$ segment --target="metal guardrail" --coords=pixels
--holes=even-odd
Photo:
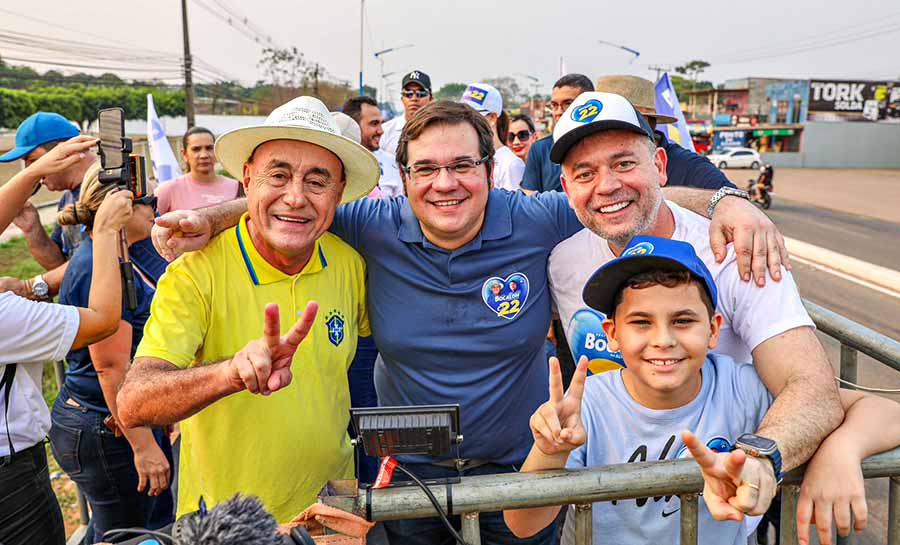
[[[471,545],[480,545],[479,513],[508,509],[575,504],[575,545],[587,545],[592,541],[592,502],[678,495],[681,500],[681,545],[696,545],[698,537],[698,495],[704,486],[700,470],[691,459],[610,465],[577,470],[560,470],[465,477],[457,484],[451,484],[452,508],[448,504],[448,486],[432,487],[433,494],[446,511],[461,516],[463,537]],[[820,331],[841,342],[840,378],[856,382],[857,353],[861,352],[900,372],[900,343],[809,301],[804,301],[807,310]],[[375,521],[430,517],[437,515],[434,508],[422,491],[415,487],[373,489],[368,495],[364,490],[344,490],[337,495],[320,497],[327,504],[365,516],[367,509]],[[900,447],[865,459],[861,465],[864,478],[890,477],[888,545],[900,545]],[[797,545],[796,511],[803,474],[802,466],[786,474],[782,487],[780,544]],[[838,543],[850,543],[852,538],[839,538]]]

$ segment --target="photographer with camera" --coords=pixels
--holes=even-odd
[[[66,358],[69,364],[65,382],[51,411],[53,425],[49,434],[53,452],[61,467],[83,491],[92,509],[92,515],[86,536],[86,543],[94,543],[109,528],[149,525],[156,500],[168,487],[170,479],[170,463],[162,449],[168,449],[168,440],[160,430],[156,434],[149,428],[126,429],[118,425],[115,394],[123,380],[126,369],[142,337],[144,323],[149,317],[156,282],[138,266],[134,270],[134,290],[137,304],[135,309],[123,308],[118,330],[110,338],[89,347],[71,351]],[[95,163],[86,175],[78,201],[65,207],[57,216],[59,225],[82,225],[88,235],[70,260],[60,290],[60,302],[78,307],[86,305],[92,277],[93,244],[91,240],[95,213],[106,195],[118,185],[99,181],[100,163]],[[132,217],[124,226],[125,242],[128,246],[149,237],[154,220],[155,196],[145,195],[134,200]],[[171,514],[171,498],[168,494],[161,499],[168,502]]]
[[[122,295],[120,290],[107,288],[116,283],[119,275],[117,253],[118,232],[132,216],[131,192],[119,191],[108,195],[95,211],[93,235],[93,279],[85,308],[30,301],[8,292],[0,293],[0,420],[0,541],[6,545],[46,544],[61,545],[66,541],[61,513],[50,484],[44,440],[50,427],[50,417],[41,389],[44,362],[63,358],[67,352],[102,340],[115,332],[120,318]],[[8,226],[31,194],[36,184],[49,173],[65,169],[83,160],[96,141],[95,137],[79,136],[59,145],[19,173],[0,189],[0,232]]]
[[[85,237],[80,225],[64,226],[57,224],[49,236],[44,229],[37,208],[26,200],[13,213],[13,221],[21,230],[32,256],[47,271],[29,279],[0,277],[0,292],[9,291],[29,299],[45,301],[57,294],[65,272],[66,264]],[[60,157],[56,149],[78,138],[97,139],[80,135],[78,128],[61,115],[49,112],[37,112],[21,123],[16,131],[15,148],[0,157],[0,162],[23,161],[26,168],[45,156]],[[52,161],[45,163],[41,177],[35,180],[28,194],[36,193],[41,186],[53,191],[64,192],[58,203],[58,211],[78,200],[84,175],[98,160],[97,154],[90,146],[80,151],[80,155],[68,162]],[[167,264],[153,248],[152,243],[148,240],[140,243],[132,249],[133,259],[138,262],[158,280]]]

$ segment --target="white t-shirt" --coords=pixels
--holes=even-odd
[[[494,157],[493,188],[504,189],[511,191],[518,191],[525,171],[525,163],[507,147],[504,146],[496,149]]]
[[[783,279],[778,283],[769,278],[762,289],[752,282],[743,282],[740,278],[733,249],[729,244],[727,256],[721,264],[717,264],[709,244],[709,220],[667,201],[675,220],[675,230],[672,239],[689,242],[710,271],[718,290],[718,310],[724,317],[716,352],[727,355],[739,362],[752,362],[751,351],[765,340],[796,327],[814,325],[804,308],[791,273],[782,268]],[[615,257],[605,240],[586,228],[558,245],[550,255],[548,267],[551,293],[575,360],[584,354],[588,357],[592,374],[623,367],[621,353],[609,351],[601,323],[606,316],[584,304],[582,293],[584,286],[595,270]]]
[[[386,122],[382,126],[384,133],[381,137],[379,147],[389,154],[394,156],[399,141],[400,135],[405,125],[405,116],[402,111],[397,116]]]
[[[378,186],[383,197],[387,198],[402,195],[403,191],[402,183],[399,170],[396,163],[395,155],[386,152],[382,149],[376,149],[373,153],[379,162],[381,173]]]
[[[69,351],[77,333],[80,321],[77,308],[70,306],[30,301],[8,292],[0,293],[0,377],[8,364],[18,364],[10,394],[9,417],[9,430],[15,451],[19,452],[33,446],[44,439],[50,427],[50,414],[42,395],[42,375],[44,362],[63,359]],[[10,455],[8,440],[6,435],[7,423],[4,408],[5,391],[0,391],[0,457]]]
[[[633,399],[624,385],[621,371],[592,376],[586,380],[581,415],[587,438],[585,443],[570,453],[566,467],[572,469],[616,464],[685,458],[689,455],[681,439],[681,431],[690,430],[711,449],[718,452],[729,452],[739,436],[756,430],[772,403],[772,398],[751,364],[735,362],[727,356],[710,354],[703,365],[701,391],[692,401],[680,407],[664,410],[648,409]],[[680,498],[675,495],[594,503],[592,515],[593,543],[657,544],[677,542],[680,518],[674,515],[681,509]],[[757,526],[759,517],[745,517],[743,522],[713,520],[701,498],[699,517],[699,543],[711,545],[747,544],[747,535]],[[562,543],[574,543],[573,524],[568,520]]]

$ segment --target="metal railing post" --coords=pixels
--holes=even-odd
[[[888,545],[900,545],[900,477],[890,477],[889,482],[889,498],[888,521]]]
[[[592,503],[586,504],[579,504],[575,506],[575,545],[591,545],[593,536],[592,527]]]
[[[462,536],[465,542],[469,545],[481,545],[480,533],[479,514],[478,512],[471,512],[462,514]]]
[[[857,350],[841,342],[840,353],[840,376],[842,380],[854,383],[857,383],[857,370],[858,354]],[[856,389],[855,387],[849,385],[841,384],[841,388]]]
[[[699,506],[697,494],[684,494],[680,496],[681,503],[680,526],[680,541],[681,545],[697,545],[698,541],[698,516]]]
[[[796,516],[798,501],[800,490],[800,486],[795,484],[782,485],[781,498],[780,535],[780,545],[797,545],[798,542]]]

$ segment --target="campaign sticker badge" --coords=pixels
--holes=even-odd
[[[576,362],[583,356],[587,356],[589,363],[588,374],[597,374],[626,367],[622,354],[609,349],[607,338],[602,328],[602,323],[605,318],[604,314],[589,308],[583,308],[574,313],[567,328],[569,343]]]
[[[650,255],[654,252],[654,247],[652,243],[646,241],[637,244],[623,253],[622,256]]]
[[[482,106],[487,95],[487,91],[478,87],[470,85],[467,88],[464,94],[463,98],[470,100]]]
[[[727,453],[732,451],[733,449],[732,445],[727,438],[720,436],[715,436],[707,441],[706,446],[715,453]],[[689,456],[689,452],[686,446],[682,445],[678,452],[676,458],[681,459]]]
[[[573,109],[571,116],[572,120],[581,123],[587,123],[593,121],[603,109],[603,103],[596,99],[590,99],[585,104]]]
[[[485,303],[497,316],[510,320],[514,319],[520,313],[526,302],[530,291],[530,286],[526,275],[517,272],[510,275],[504,279],[499,277],[491,277],[484,282],[481,292]]]
[[[325,321],[329,341],[336,347],[340,345],[344,338],[344,329],[345,323],[344,318],[340,312],[336,310],[332,310],[326,317],[326,323]]]

